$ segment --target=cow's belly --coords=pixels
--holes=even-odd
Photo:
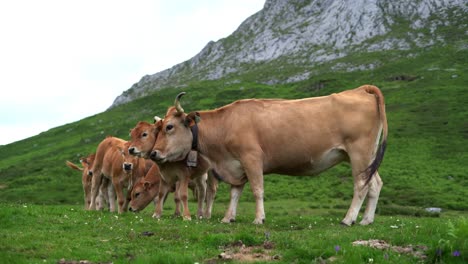
[[[289,175],[296,175],[298,176],[311,175],[309,176],[316,175],[338,164],[339,163],[348,159],[346,152],[341,149],[335,148],[328,151],[322,155],[318,158],[311,158],[306,160],[302,160],[298,159],[288,164],[281,164],[280,166],[276,167],[273,165],[271,170],[265,173],[277,173]]]
[[[224,160],[221,162],[215,163],[214,166],[215,171],[219,174],[223,181],[233,185],[240,185],[244,184],[247,180],[244,170],[239,160],[233,159],[226,159],[228,160]]]

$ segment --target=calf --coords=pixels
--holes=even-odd
[[[88,209],[91,202],[91,187],[92,177],[88,173],[89,168],[91,168],[93,164],[95,158],[95,154],[91,154],[86,157],[80,158],[81,167],[69,161],[66,161],[66,165],[70,168],[82,172],[82,185],[84,193],[84,205],[86,211]],[[98,209],[102,209],[108,201],[108,197],[107,192],[108,185],[109,184],[105,183],[100,186],[99,190],[99,194],[96,201]]]
[[[96,157],[92,168],[88,173],[93,176],[91,190],[91,203],[89,209],[94,210],[96,206],[94,201],[97,194],[97,189],[103,178],[102,176],[111,180],[118,202],[118,213],[125,212],[128,205],[129,195],[134,182],[145,175],[146,167],[146,163],[144,159],[138,158],[128,155],[128,149],[126,145],[127,141],[113,137],[106,137],[98,146],[96,153]],[[109,199],[110,211],[115,212],[115,199]],[[124,198],[123,191],[123,187],[127,187],[127,199]]]

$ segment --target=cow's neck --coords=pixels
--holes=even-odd
[[[217,120],[224,118],[220,114],[215,111],[207,111],[205,112],[200,112],[200,121],[198,124],[198,152],[212,160],[221,153],[224,152],[220,149],[225,145],[223,144],[219,144],[225,140],[225,133],[223,133],[223,128],[217,127],[221,123]],[[211,151],[206,151],[209,149]]]

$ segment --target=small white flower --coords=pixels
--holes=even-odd
[[[111,230],[114,228],[111,226],[110,229]]]
[[[399,227],[396,225],[391,225],[390,227],[394,229],[398,229]]]
[[[118,219],[118,216],[116,215],[114,215],[115,219]]]
[[[369,263],[373,263],[374,259],[373,261],[373,258],[369,258]]]
[[[88,223],[86,222],[83,224],[88,225]]]

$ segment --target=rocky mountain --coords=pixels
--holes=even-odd
[[[358,54],[399,50],[418,51],[438,45],[445,45],[449,43],[458,43],[463,50],[468,48],[466,38],[468,34],[468,0],[462,0],[341,0],[267,0],[263,9],[245,20],[233,34],[216,42],[211,41],[194,57],[171,68],[152,75],[147,75],[117,98],[111,107],[119,105],[149,94],[156,89],[183,86],[192,81],[226,79],[226,82],[241,82],[252,72],[270,69],[267,74],[255,74],[255,81],[269,84],[295,82],[309,78],[315,67],[343,58],[352,54]],[[376,61],[368,64],[336,63],[329,69],[349,71],[373,69],[383,62]]]

